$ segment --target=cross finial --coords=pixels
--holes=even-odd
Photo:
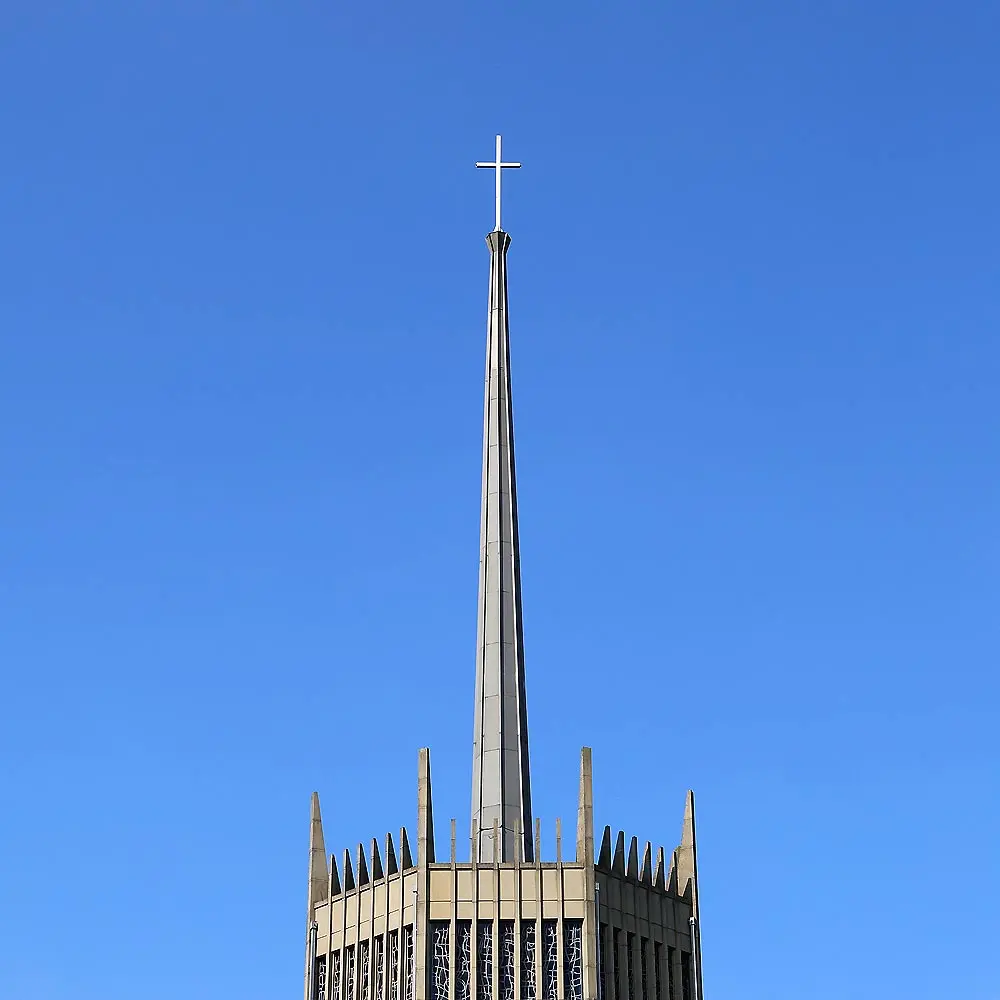
[[[495,162],[477,162],[475,167],[495,169],[495,182],[496,218],[495,231],[501,231],[501,176],[503,168],[518,168],[522,165],[518,162],[503,162],[501,152],[501,135],[496,135],[496,157]]]

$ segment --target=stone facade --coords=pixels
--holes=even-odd
[[[400,834],[398,855],[391,834],[385,837],[384,858],[377,841],[343,854],[341,865],[319,853],[324,870],[316,871],[316,849],[323,850],[317,798],[314,803],[304,1000],[701,1000],[694,852],[693,799],[689,796],[681,842],[666,866],[663,848],[658,848],[654,867],[651,845],[647,842],[640,862],[637,839],[633,837],[626,857],[624,833],[618,833],[613,851],[611,828],[604,829],[600,853],[595,862],[590,749],[581,753],[580,801],[573,857],[564,858],[562,827],[557,821],[554,859],[543,861],[539,826],[535,824],[533,861],[458,862],[454,819],[447,862],[435,854],[429,751],[419,751],[417,857],[412,859],[405,829]]]

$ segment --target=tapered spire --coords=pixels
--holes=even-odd
[[[530,790],[513,427],[509,357],[508,303],[506,254],[511,238],[499,228],[485,238],[491,254],[484,419],[480,562],[472,812],[476,857],[480,862],[514,861],[520,835],[523,860],[533,860]],[[499,825],[496,845],[493,838],[494,820]]]

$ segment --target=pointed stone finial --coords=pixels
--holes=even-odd
[[[371,880],[374,882],[380,881],[384,876],[383,867],[377,840],[374,837],[371,842]]]
[[[350,851],[345,849],[343,855],[343,865],[344,869],[343,878],[343,887],[345,892],[349,892],[355,889],[356,885],[351,860]]]
[[[386,862],[385,869],[386,875],[392,875],[398,872],[397,860],[391,833],[387,833],[386,838]]]
[[[603,833],[597,866],[606,870],[610,870],[612,866],[611,826],[606,826]]]
[[[694,795],[690,789],[686,797],[681,842],[677,850],[677,875],[680,893],[690,898],[694,915],[698,917],[697,882],[697,860]]]
[[[638,844],[637,837],[632,837],[630,842],[627,862],[626,873],[629,878],[638,879],[639,874],[638,861]]]
[[[625,839],[624,832],[619,831],[616,840],[614,854],[611,867],[613,872],[625,876],[626,874],[625,847]]]
[[[576,861],[593,867],[594,861],[593,791],[592,756],[591,748],[584,746],[581,750],[576,852]]]
[[[430,762],[429,747],[419,749],[418,762],[418,808],[417,831],[417,865],[433,864],[435,860]]]
[[[652,885],[651,843],[647,841],[643,853],[640,871],[639,880],[645,884]]]
[[[359,843],[357,847],[357,883],[358,887],[368,885],[370,881],[368,867],[363,844]]]
[[[414,867],[406,829],[402,827],[400,833],[400,862],[401,870],[405,870]]]
[[[309,846],[309,880],[308,901],[310,922],[314,907],[327,899],[329,888],[329,871],[327,865],[319,797],[318,793],[314,792],[311,798],[310,837]]]
[[[330,865],[330,881],[331,893],[334,897],[340,894],[342,890],[338,867],[335,854],[331,854],[329,859]]]
[[[655,869],[653,877],[653,884],[654,888],[660,891],[665,891],[665,872],[664,851],[662,846],[657,848],[657,852]]]

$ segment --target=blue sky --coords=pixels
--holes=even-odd
[[[8,0],[0,13],[0,262],[2,522],[0,755],[0,996],[21,1000],[201,1000],[232,992],[247,1000],[300,995],[308,793],[321,791],[331,850],[413,823],[417,746],[432,746],[437,822],[467,818],[470,779],[481,399],[491,182],[472,162],[491,157],[495,131],[525,167],[506,181],[534,803],[548,831],[574,814],[579,746],[594,746],[597,820],[670,847],[677,840],[685,788],[698,791],[708,1000],[995,1000],[1000,989],[997,748],[998,452],[998,6],[989,3],[862,0],[666,3],[424,4],[230,0]]]

